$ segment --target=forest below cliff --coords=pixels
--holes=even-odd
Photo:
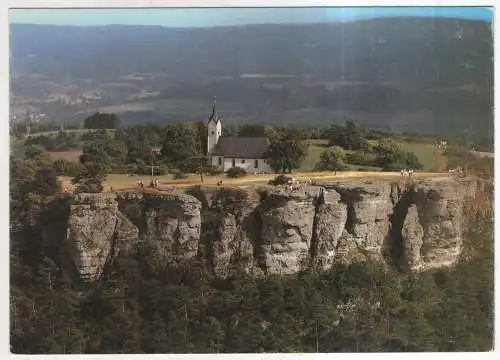
[[[61,269],[55,249],[47,244],[42,230],[46,223],[60,220],[62,213],[57,209],[61,202],[55,195],[58,188],[56,171],[45,156],[35,154],[23,161],[13,160],[11,164],[11,207],[10,310],[11,350],[15,353],[43,354],[48,353],[214,353],[257,352],[366,352],[389,351],[490,351],[493,343],[493,270],[491,202],[478,204],[467,212],[462,259],[454,267],[409,274],[375,263],[353,263],[334,267],[325,271],[311,269],[287,276],[268,275],[256,278],[243,273],[236,273],[225,279],[217,278],[202,262],[194,260],[164,263],[149,242],[140,242],[127,253],[118,257],[98,283],[85,287],[71,282]]]

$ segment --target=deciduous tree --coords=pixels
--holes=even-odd
[[[334,146],[322,152],[320,156],[320,160],[316,166],[317,169],[321,171],[337,171],[342,170],[345,166],[346,155],[344,150],[340,147]]]

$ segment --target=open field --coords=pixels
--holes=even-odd
[[[413,152],[417,157],[422,165],[424,170],[431,171],[436,168],[436,150],[431,144],[421,143],[413,143],[403,142],[402,145],[404,150],[409,152]]]
[[[224,185],[240,186],[245,187],[263,185],[276,176],[275,174],[248,175],[242,178],[231,179],[224,175],[212,176],[204,176],[203,184],[199,175],[191,174],[187,179],[177,180],[173,180],[171,175],[165,175],[157,177],[160,183],[160,189],[165,188],[183,188],[195,185],[216,186],[218,181],[222,180]],[[356,179],[372,179],[397,180],[400,176],[399,172],[370,172],[346,171],[335,174],[331,172],[307,172],[293,173],[292,176],[299,180],[311,179],[312,180],[330,180],[351,178]],[[112,191],[129,190],[136,190],[138,180],[142,180],[145,186],[149,184],[150,176],[132,176],[120,174],[109,174],[104,184],[104,191]],[[414,178],[425,178],[432,177],[447,176],[447,174],[426,172],[418,172],[414,174]],[[74,189],[69,177],[60,177],[62,188]]]
[[[422,165],[424,171],[434,171],[436,168],[436,152],[432,145],[427,143],[422,143],[402,142],[403,149],[409,152],[413,152],[417,157]],[[308,154],[299,171],[312,171],[317,163],[319,162],[320,154],[327,148],[328,140],[310,140],[308,148]],[[367,170],[376,170],[378,169],[365,166],[349,165],[350,169],[357,169],[361,168]],[[349,154],[349,151],[345,152]],[[373,144],[377,142],[372,142]]]

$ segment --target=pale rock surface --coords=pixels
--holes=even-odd
[[[402,244],[403,256],[401,264],[404,269],[413,270],[419,270],[422,266],[422,262],[420,253],[423,242],[424,231],[422,226],[419,222],[419,217],[416,205],[411,205],[409,208],[403,224],[402,233]]]
[[[315,218],[316,261],[322,268],[330,268],[335,262],[335,258],[338,241],[344,230],[347,219],[347,205],[341,201],[341,197],[335,190],[327,191],[324,197],[325,202],[320,204],[317,208]]]
[[[262,248],[263,252],[265,268],[268,273],[290,274],[298,271],[300,267],[301,261],[307,258],[313,233],[313,226],[315,211],[314,198],[304,192],[289,194],[276,192],[269,195],[260,207]]]
[[[97,280],[101,275],[107,262],[112,261],[120,250],[125,250],[138,239],[138,230],[132,223],[119,212],[117,203],[113,194],[79,194],[75,198],[70,210],[66,240],[63,253],[66,258],[63,263],[74,268],[82,281],[89,282]]]
[[[418,210],[420,224],[422,225],[424,234],[422,240],[422,245],[420,253],[424,269],[453,265],[459,258],[462,248],[463,243],[462,232],[462,212],[464,191],[460,187],[459,181],[441,180],[420,182],[416,186],[415,190],[416,194],[415,199],[415,203]]]
[[[327,268],[337,263],[348,263],[354,261],[378,261],[387,259],[382,254],[394,256],[395,245],[400,246],[402,251],[398,259],[390,258],[391,262],[411,271],[452,265],[456,262],[462,250],[464,196],[469,202],[481,189],[481,181],[443,177],[435,179],[418,180],[413,184],[401,181],[350,179],[328,182],[289,193],[282,187],[268,187],[267,196],[257,195],[254,189],[228,188],[213,190],[199,188],[192,192],[197,197],[174,191],[160,195],[126,196],[121,200],[122,209],[135,205],[134,220],[141,230],[140,239],[151,242],[161,261],[168,262],[173,257],[188,259],[206,253],[199,251],[201,238],[208,242],[210,262],[216,275],[225,277],[237,268],[243,267],[253,274],[259,268],[267,274],[293,274],[313,260]],[[75,197],[70,212],[65,241],[51,241],[55,244],[62,243],[62,259],[66,269],[72,268],[84,281],[94,281],[100,277],[106,266],[121,251],[127,251],[138,238],[138,230],[118,209],[115,196],[107,194],[81,194]],[[202,233],[202,229],[212,228],[211,233]],[[47,230],[47,234],[64,233]]]
[[[145,214],[146,220],[146,240],[151,242],[155,247],[160,257],[166,260],[171,257],[178,257],[188,259],[197,256],[201,227],[201,203],[194,197],[189,195],[178,193],[172,193],[170,194],[145,196],[146,210]]]

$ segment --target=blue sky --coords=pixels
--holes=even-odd
[[[199,27],[226,26],[265,23],[310,23],[340,21],[390,16],[428,16],[474,19],[492,22],[493,9],[485,7],[443,7],[411,8],[407,7],[361,8],[330,8],[248,8],[176,9],[168,8],[102,9],[14,9],[9,11],[9,23],[20,23],[70,25],[82,25],[80,26],[117,24],[134,25],[157,25],[171,27]]]

